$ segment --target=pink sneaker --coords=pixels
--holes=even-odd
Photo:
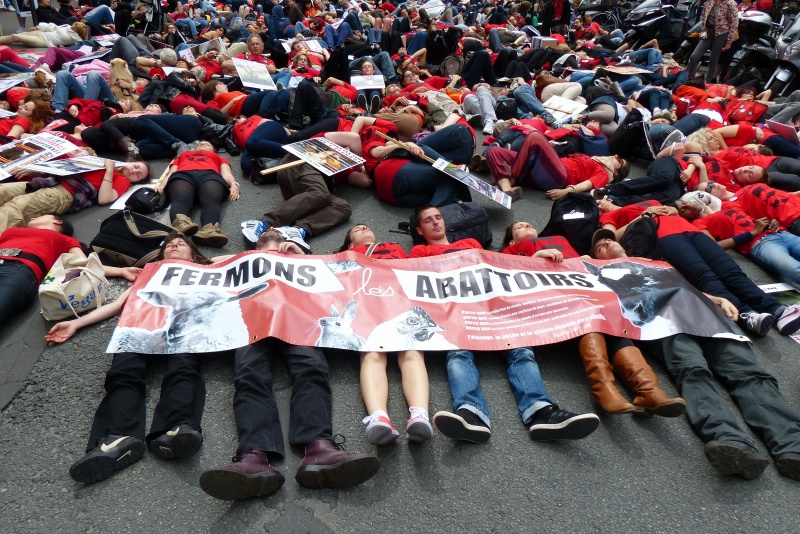
[[[416,414],[407,421],[407,428],[405,436],[408,441],[415,442],[424,442],[430,439],[433,434],[433,428],[427,417],[417,414]]]
[[[371,415],[364,418],[362,422],[367,424],[365,435],[366,440],[373,445],[387,445],[398,439],[399,433],[392,424],[388,417],[381,415]]]

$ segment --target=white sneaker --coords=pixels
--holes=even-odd
[[[309,254],[311,253],[311,248],[305,240],[306,230],[298,226],[285,226],[276,228],[276,231],[281,234],[286,241],[290,241],[298,245],[302,249],[304,253]]]
[[[262,220],[249,220],[241,223],[242,233],[248,245],[255,247],[261,234],[269,228],[269,223]]]
[[[784,310],[778,318],[775,324],[776,327],[782,335],[792,335],[800,329],[800,306],[796,305],[792,305],[785,308]]]
[[[17,34],[26,32],[26,28],[22,26],[21,26],[17,28],[14,33]]]
[[[387,445],[397,440],[399,433],[392,424],[388,417],[379,412],[366,417],[361,422],[367,425],[365,432],[365,438],[371,445]]]
[[[488,136],[493,134],[495,122],[487,121],[484,126],[483,129],[483,134]]]

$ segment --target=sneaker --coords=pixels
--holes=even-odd
[[[142,459],[146,448],[144,441],[128,436],[108,436],[100,440],[99,446],[90,451],[86,455],[71,466],[69,470],[70,476],[77,482],[85,484],[92,484],[107,479],[116,472]]]
[[[791,479],[800,481],[800,454],[789,452],[781,454],[775,459],[776,470],[783,476]]]
[[[617,65],[620,66],[622,66],[631,65],[632,63],[631,59],[628,57],[626,56],[621,59],[620,60]]]
[[[442,434],[451,439],[459,441],[465,441],[473,443],[485,443],[491,436],[491,430],[480,418],[477,414],[467,409],[461,408],[455,413],[445,411],[441,411],[435,414],[433,418],[433,423]]]
[[[467,115],[466,118],[467,123],[471,126],[475,128],[481,126],[483,119],[482,115],[478,114],[473,114],[475,115]]]
[[[365,432],[365,437],[368,443],[381,446],[388,445],[398,439],[399,433],[392,424],[389,418],[381,412],[376,412],[375,414],[365,417],[361,422],[367,425]]]
[[[553,404],[537,411],[532,418],[529,433],[531,439],[538,441],[544,441],[568,439],[582,439],[594,432],[598,427],[600,422],[598,416],[592,413],[577,414],[560,409],[557,405]]]
[[[375,114],[380,110],[381,106],[381,97],[377,95],[373,95],[373,96],[370,101],[370,113]]]
[[[749,480],[757,478],[766,468],[770,462],[768,457],[749,446],[742,443],[734,442],[710,441],[704,447],[705,454],[712,466],[722,475],[737,475]]]
[[[740,313],[740,320],[744,325],[747,330],[761,336],[766,336],[769,332],[775,321],[775,319],[770,313],[763,313],[752,312],[748,313]]]
[[[180,155],[187,151],[191,150],[190,145],[179,140],[173,143],[170,148],[177,154],[175,155]]]
[[[368,111],[368,105],[366,96],[363,94],[359,94],[357,97],[356,103],[356,107],[357,107],[366,111]]]
[[[486,121],[482,130],[483,134],[488,136],[493,134],[494,128],[495,123],[491,121]]]
[[[660,118],[661,114],[661,108],[657,107],[656,107],[652,110],[651,114],[654,119],[656,118]]]
[[[683,140],[683,135],[681,131],[677,129],[675,129],[667,135],[660,148],[661,151],[668,147]]]
[[[251,247],[255,247],[258,241],[259,236],[270,227],[268,222],[261,220],[249,220],[241,223],[242,233],[246,243]]]
[[[776,327],[782,335],[790,335],[800,330],[800,305],[793,305],[791,306],[787,306],[779,316],[775,324]]]
[[[433,435],[433,428],[429,420],[425,415],[417,413],[412,416],[408,421],[405,437],[408,441],[420,443],[431,439]]]
[[[22,26],[19,26],[14,32],[15,34],[24,33],[26,32],[26,28]]]
[[[195,455],[200,449],[203,443],[203,438],[201,433],[187,424],[181,424],[159,436],[148,443],[148,448],[153,455],[163,460],[181,459],[188,458]]]
[[[305,240],[307,232],[305,229],[299,226],[283,226],[275,229],[284,237],[285,241],[290,241],[298,245],[302,249],[304,253],[309,254],[311,253],[311,248]]]

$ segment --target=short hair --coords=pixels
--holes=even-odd
[[[620,168],[617,172],[617,181],[624,180],[629,175],[630,169],[630,164],[627,160],[623,159],[622,164]]]
[[[69,222],[64,220],[62,216],[58,214],[52,214],[55,220],[59,221],[61,223],[58,227],[58,231],[62,234],[66,236],[73,237],[74,235],[74,229],[73,225]]]
[[[262,46],[264,44],[263,40],[258,33],[254,33],[250,35],[247,40],[247,44],[249,45],[252,40],[257,39],[261,42]]]
[[[160,58],[163,64],[170,67],[174,67],[177,62],[177,55],[174,50],[170,49],[165,49],[160,52]]]
[[[762,179],[761,181],[766,184],[771,186],[771,179],[769,174],[766,168],[762,168]]]
[[[438,210],[439,208],[431,204],[424,204],[424,205],[417,207],[414,212],[415,228],[419,227],[421,220],[421,214],[425,211],[433,208]]]

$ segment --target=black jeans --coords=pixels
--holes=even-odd
[[[146,438],[148,442],[158,437],[177,425],[185,423],[197,430],[201,429],[200,425],[205,402],[205,385],[201,373],[201,359],[197,355],[189,354],[160,355],[156,356],[134,353],[119,353],[114,356],[111,366],[106,375],[105,386],[106,393],[95,414],[87,447],[87,452],[97,447],[100,439],[112,435],[133,437],[145,441],[145,375],[148,362],[155,358],[167,358],[167,366],[162,379],[160,398],[154,412],[150,433]]]
[[[282,359],[289,370],[292,383],[290,406],[289,440],[292,445],[303,446],[318,439],[332,439],[332,395],[328,377],[328,363],[320,348],[291,345],[275,338],[266,338],[258,342],[235,350],[234,387],[234,409],[239,439],[238,452],[255,449],[267,452],[271,462],[281,460],[285,454],[285,449],[279,416],[272,386],[271,363],[276,356]]]
[[[618,183],[610,185],[605,188],[614,203],[620,206],[625,206],[645,200],[655,199],[663,203],[667,203],[679,199],[685,191],[685,187],[680,178],[680,168],[675,160],[669,156],[655,159],[647,168],[647,176],[632,179],[628,179]]]
[[[800,190],[800,162],[796,159],[788,157],[777,157],[767,168],[770,178],[770,185],[775,188],[791,192]]]
[[[0,267],[0,301],[3,305],[0,309],[0,329],[4,326],[10,319],[31,305],[36,299],[39,283],[32,269],[19,260],[2,260]]]

